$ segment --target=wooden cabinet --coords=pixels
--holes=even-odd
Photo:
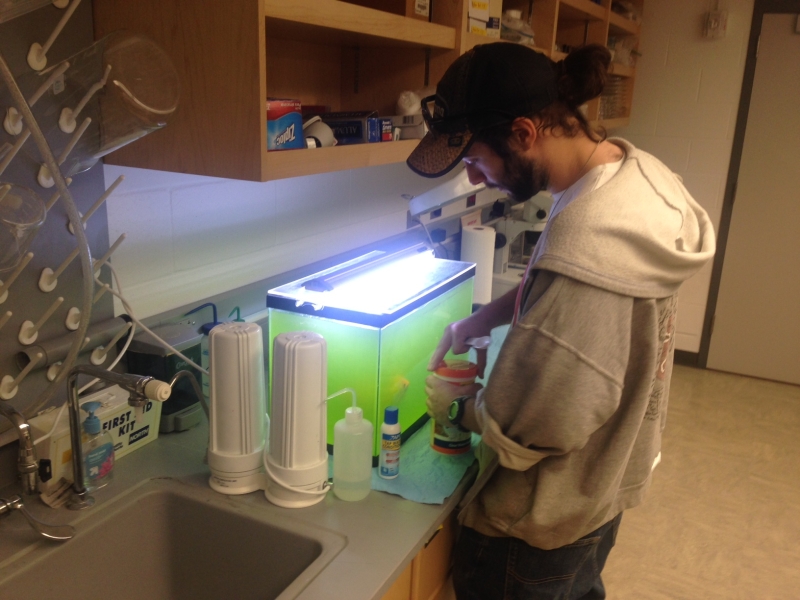
[[[407,566],[407,567],[395,581],[392,586],[384,595],[381,600],[409,600],[411,592],[411,585],[413,562]]]
[[[450,573],[452,551],[455,539],[455,514],[450,514],[442,525],[426,543],[409,565],[396,580],[388,592],[383,596],[382,600],[438,600]]]
[[[412,564],[410,600],[436,600],[447,580],[450,573],[452,554],[455,538],[456,515],[451,514],[415,558]]]
[[[621,47],[618,54],[622,55],[622,46],[637,48],[641,25],[611,10],[612,0],[537,0],[533,5],[533,18],[534,40],[543,52],[555,60],[561,60],[567,55],[563,50],[591,43]],[[612,62],[607,90],[601,97],[589,103],[587,115],[590,121],[610,129],[628,124],[630,114],[635,76],[635,67]],[[526,11],[529,0],[504,0],[504,8],[517,8]],[[635,0],[631,2],[641,16],[643,0]]]
[[[455,23],[446,23],[462,16],[446,11],[448,0],[440,1],[444,24],[427,22],[335,0],[94,0],[95,38],[123,28],[146,34],[162,45],[176,66],[182,86],[179,110],[168,126],[106,157],[107,163],[144,168],[259,181],[403,161],[418,142],[406,141],[322,149],[273,152],[266,151],[266,96],[300,98],[303,103],[327,105],[333,110],[358,110],[376,108],[383,114],[392,114],[399,91],[422,88],[430,81],[437,81],[444,69],[457,55]]]
[[[476,44],[494,40],[466,33],[467,0],[437,0],[432,3],[431,23],[391,12],[405,12],[405,0],[226,0],[94,0],[93,7],[96,39],[121,28],[149,35],[165,49],[177,68],[182,87],[179,110],[167,127],[107,156],[106,163],[243,180],[262,181],[404,161],[416,144],[415,140],[307,150],[266,152],[266,97],[299,98],[306,105],[327,105],[333,110],[377,109],[383,115],[393,114],[398,93],[436,84],[453,59]],[[546,54],[557,57],[556,44],[579,45],[587,40],[605,43],[612,32],[638,36],[638,27],[610,11],[610,0],[598,5],[588,0],[538,0],[533,4],[536,42]],[[514,8],[516,3],[528,5],[528,0],[505,0],[505,8]],[[599,101],[589,108],[590,119],[598,119]],[[619,71],[619,76],[633,80],[633,69]]]

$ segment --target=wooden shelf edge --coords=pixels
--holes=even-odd
[[[640,25],[612,11],[609,15],[609,21],[610,29],[615,27],[627,33],[635,35],[639,35],[640,31]],[[613,34],[613,31],[609,30],[609,34]]]
[[[272,152],[266,152],[262,180],[266,181],[354,169],[404,162],[420,140],[402,140],[394,142],[370,143],[327,148],[291,150]]]
[[[396,43],[403,45],[414,45],[445,49],[455,49],[456,33],[454,28],[405,17],[336,0],[262,0],[267,20],[273,19],[335,31],[348,33],[384,41],[388,47]]]
[[[589,0],[560,0],[560,4],[568,6],[584,14],[591,19],[604,21],[606,18],[607,9]]]

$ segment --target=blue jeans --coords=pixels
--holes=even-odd
[[[614,545],[622,513],[594,531],[569,545],[551,550],[544,550],[533,547],[519,539],[510,537],[489,537],[467,527],[462,528],[454,553],[453,582],[458,600],[602,600],[607,596],[600,576],[608,555]]]

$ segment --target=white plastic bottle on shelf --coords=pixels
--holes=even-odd
[[[385,479],[395,479],[399,474],[399,466],[401,439],[401,431],[398,419],[398,408],[394,406],[385,407],[384,417],[384,421],[381,427],[381,447],[379,459],[379,476]]]
[[[508,9],[503,14],[501,21],[501,38],[505,40],[531,46],[534,46],[534,34],[530,26],[522,20],[522,14],[520,10]]]
[[[334,427],[333,486],[334,493],[338,498],[348,501],[358,501],[363,499],[368,495],[371,488],[372,470],[373,424],[363,418],[363,410],[356,405],[356,398],[353,392],[353,405],[345,410],[345,418],[337,421]]]

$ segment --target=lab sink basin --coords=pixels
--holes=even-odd
[[[12,565],[6,565],[0,578],[0,598],[97,598],[165,600],[234,598],[259,600],[295,598],[325,567],[347,543],[344,536],[303,523],[273,507],[240,498],[223,496],[210,490],[168,479],[152,479],[107,503],[90,509],[75,522],[76,536],[65,543],[38,541]]]

